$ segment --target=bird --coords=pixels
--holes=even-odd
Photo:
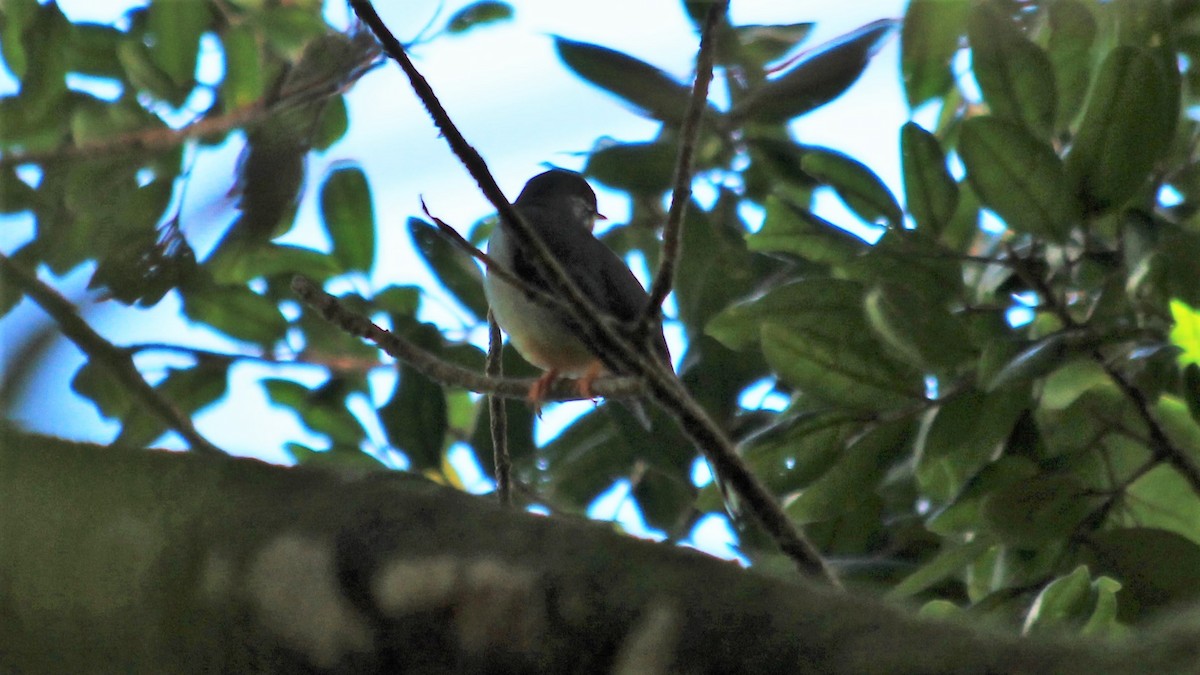
[[[599,214],[595,192],[580,173],[556,168],[530,178],[512,205],[598,311],[632,330],[648,303],[648,293],[621,258],[592,233],[597,220],[605,217]],[[579,392],[592,399],[591,384],[601,374],[626,374],[605,361],[585,341],[576,322],[565,311],[549,307],[489,270],[484,279],[485,292],[496,321],[507,334],[512,345],[525,360],[546,372],[531,386],[528,399],[537,413],[555,379],[565,376],[579,378]],[[534,288],[561,295],[552,282],[539,273],[533,261],[533,255],[507,220],[501,218],[491,235],[486,252],[492,263]],[[670,370],[671,358],[659,318],[650,329],[648,342],[654,357]],[[644,412],[634,408],[643,424],[649,424]]]

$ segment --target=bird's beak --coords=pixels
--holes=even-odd
[[[594,231],[595,226],[598,221],[607,220],[606,216],[598,212],[594,214],[592,226],[592,230]]]

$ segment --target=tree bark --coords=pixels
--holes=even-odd
[[[277,467],[254,461],[72,443],[4,428],[0,433],[0,672],[6,673],[589,672],[995,673],[1022,672],[1089,673],[1197,672],[1200,667],[1200,614],[1193,611],[1123,642],[1032,639],[956,624],[920,620],[877,599],[766,577],[699,553],[618,535],[608,525],[519,513],[410,475],[383,472],[350,474],[314,469]]]

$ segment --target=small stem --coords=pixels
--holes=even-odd
[[[680,131],[680,145],[675,167],[675,181],[672,191],[672,197],[663,231],[663,244],[660,265],[648,293],[649,297],[640,322],[647,331],[659,314],[661,306],[672,288],[681,248],[683,221],[692,193],[691,187],[695,150],[712,78],[717,25],[726,12],[728,2],[713,2],[709,9],[702,28],[694,81],[688,108]]]
[[[489,394],[488,399],[491,437],[493,444],[497,496],[501,504],[507,506],[512,506],[511,461],[507,445],[507,415],[505,398]],[[503,345],[499,326],[491,310],[488,311],[489,346],[485,371],[489,377],[498,378],[503,376],[502,353]]]

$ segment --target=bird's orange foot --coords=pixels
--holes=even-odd
[[[603,367],[599,360],[590,365],[583,375],[578,381],[577,385],[580,395],[589,399],[593,399],[597,398],[592,388],[594,382],[603,372]]]
[[[536,416],[540,419],[542,403],[546,400],[549,390],[558,376],[558,370],[551,369],[547,371],[537,380],[531,386],[528,394],[527,399]]]

